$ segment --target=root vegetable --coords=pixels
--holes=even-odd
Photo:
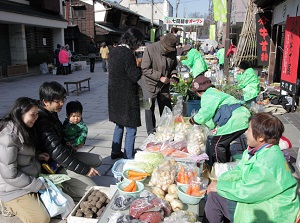
[[[173,211],[178,211],[183,209],[183,204],[180,200],[176,199],[173,199],[170,203]]]
[[[153,193],[158,196],[160,197],[164,197],[165,195],[165,193],[161,188],[157,187],[152,187],[152,193]]]
[[[165,196],[165,200],[169,201],[170,202],[175,199],[178,199],[178,195],[176,194],[174,194],[170,193],[172,194],[168,194]]]
[[[168,194],[177,194],[177,188],[176,184],[171,184],[168,188]]]

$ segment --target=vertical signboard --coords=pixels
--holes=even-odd
[[[300,36],[300,16],[298,17],[289,17],[287,18],[285,34],[284,45],[284,49],[282,62],[281,81],[281,90],[284,90],[292,94],[296,93],[296,86],[298,69],[299,53],[300,45],[299,43],[300,39],[299,34]]]
[[[215,36],[216,30],[216,25],[210,25],[210,29],[209,38],[211,40],[215,40],[216,38],[216,34]]]
[[[272,12],[266,12],[264,13],[257,13],[256,16],[256,23],[257,43],[257,51],[258,59],[257,64],[261,66],[267,66],[269,65],[269,61],[270,43],[271,30]]]

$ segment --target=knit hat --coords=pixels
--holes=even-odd
[[[191,45],[190,44],[186,44],[186,45],[182,47],[182,52],[189,51],[191,49]]]
[[[160,41],[162,45],[166,50],[171,51],[176,51],[176,47],[177,39],[175,35],[171,33],[170,33],[166,34],[166,35],[162,37]]]
[[[210,87],[214,86],[215,85],[211,84],[211,80],[208,78],[204,76],[200,75],[194,79],[192,83],[192,91],[195,92],[204,91]]]

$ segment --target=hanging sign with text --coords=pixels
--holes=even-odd
[[[257,45],[258,65],[263,66],[268,66],[269,64],[270,43],[271,30],[272,12],[266,12],[264,13],[257,13],[256,16],[256,25],[257,41]]]
[[[169,17],[165,17],[164,22],[164,24],[175,25],[188,25],[203,26],[204,24],[204,19],[202,18],[183,18]]]
[[[299,55],[300,45],[299,43],[300,39],[299,34],[300,36],[300,16],[296,17],[288,17],[286,22],[286,26],[284,43],[284,47],[282,63],[281,78],[281,89],[293,94],[296,93],[296,88],[298,68]]]

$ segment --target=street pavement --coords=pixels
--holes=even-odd
[[[89,77],[91,77],[91,87],[90,91],[85,89],[77,96],[74,92],[69,95],[65,104],[69,101],[76,100],[80,101],[83,105],[83,120],[87,125],[89,130],[85,146],[80,150],[83,151],[100,154],[103,158],[103,163],[98,169],[102,175],[92,178],[99,186],[108,186],[115,183],[111,168],[115,161],[110,159],[112,137],[115,125],[108,121],[107,94],[108,74],[102,71],[101,64],[96,62],[95,70],[94,74],[89,72],[89,67],[83,70],[74,71],[72,74],[66,76],[49,74],[44,75],[35,73],[29,73],[29,75],[10,78],[4,78],[0,79],[0,118],[9,110],[15,100],[19,97],[25,96],[38,99],[38,91],[41,84],[46,81],[56,81],[64,85],[64,81],[75,81]],[[297,155],[299,147],[300,125],[300,116],[298,112],[286,114],[279,116],[285,126],[285,136],[291,140],[293,147],[290,151],[291,152],[293,165],[295,165]],[[141,114],[142,126],[138,128],[135,147],[139,148],[147,137],[144,116],[144,110],[141,110]],[[0,222],[15,223],[21,222],[15,217],[5,217],[0,214]],[[60,121],[62,121],[66,118],[65,106],[59,114]],[[67,222],[62,220],[54,219],[50,223],[59,222]],[[71,90],[75,90],[75,86],[70,86]]]

